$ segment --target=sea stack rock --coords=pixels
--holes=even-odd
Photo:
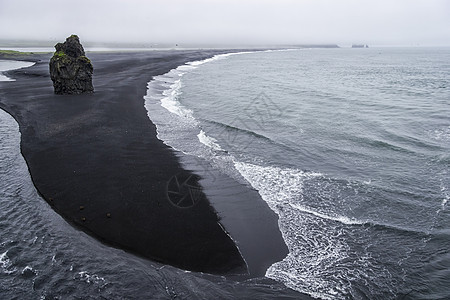
[[[75,94],[90,93],[95,92],[92,83],[92,79],[93,67],[90,60],[85,55],[85,53],[77,35],[72,35],[63,43],[59,43],[55,45],[56,51],[50,61],[49,66],[51,78],[53,82],[54,90],[54,94]]]

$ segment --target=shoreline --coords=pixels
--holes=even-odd
[[[185,114],[191,116],[188,108],[179,107],[176,100],[171,99],[173,95],[180,93],[179,89],[182,85],[184,75],[189,73],[205,64],[237,55],[245,55],[259,52],[274,51],[289,51],[285,49],[280,50],[246,50],[237,52],[217,54],[204,60],[194,61],[178,67],[165,74],[156,77],[148,83],[148,90],[145,98],[145,107],[148,113],[149,117],[159,130],[157,136],[163,142],[173,148],[183,167],[200,176],[200,182],[207,197],[219,216],[221,224],[236,244],[247,265],[249,277],[264,276],[268,268],[275,262],[283,260],[288,254],[287,246],[281,247],[285,244],[278,226],[273,225],[278,223],[278,215],[271,209],[267,210],[268,204],[263,200],[258,191],[254,190],[243,178],[237,179],[212,166],[209,160],[195,155],[176,143],[172,143],[174,138],[183,140],[191,134],[184,131],[184,128],[176,128],[182,131],[167,135],[166,128],[168,124],[179,121],[184,124],[183,117],[179,118]],[[199,136],[191,136],[196,141]],[[199,143],[205,144],[200,139]],[[192,124],[184,126],[196,126]]]
[[[165,194],[167,183],[174,176],[181,173],[189,176],[195,173],[180,166],[178,154],[156,138],[156,128],[146,114],[143,97],[146,91],[146,84],[154,76],[160,75],[187,62],[206,58],[228,51],[169,51],[142,53],[89,53],[94,65],[94,85],[97,91],[92,95],[54,96],[46,61],[51,55],[41,54],[42,60],[30,68],[7,72],[18,80],[7,86],[3,82],[0,97],[0,106],[14,117],[19,124],[22,135],[21,149],[36,187],[45,200],[70,223],[111,245],[129,250],[142,256],[190,270],[224,274],[243,274],[245,267],[238,249],[218,222],[216,203],[210,204],[210,196],[201,196],[201,201],[187,213],[170,205]],[[287,253],[287,249],[282,240],[277,251],[277,260]],[[231,214],[222,208],[218,216],[225,221]],[[250,276],[262,276],[259,270],[250,272]],[[267,206],[258,210],[273,213]],[[210,191],[210,186],[201,193]],[[276,221],[274,225],[280,235]]]

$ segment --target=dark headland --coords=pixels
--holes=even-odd
[[[123,248],[150,259],[189,270],[220,274],[250,274],[250,276],[263,276],[265,271],[272,263],[282,260],[288,253],[277,224],[277,217],[267,206],[257,193],[221,174],[215,174],[220,179],[209,185],[206,178],[203,190],[196,190],[195,205],[191,207],[178,207],[169,200],[168,190],[173,193],[175,181],[189,178],[190,186],[198,187],[200,178],[196,173],[195,159],[190,170],[181,166],[180,155],[157,139],[155,126],[148,117],[144,105],[147,82],[154,77],[185,63],[206,58],[225,51],[207,50],[169,51],[88,53],[94,68],[93,79],[95,93],[76,95],[55,95],[49,73],[48,63],[52,54],[33,54],[29,58],[38,62],[32,67],[9,72],[8,76],[18,79],[14,82],[0,82],[0,107],[10,113],[19,123],[21,134],[21,150],[29,168],[35,186],[45,200],[70,223],[111,245]]]

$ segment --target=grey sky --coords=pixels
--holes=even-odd
[[[450,46],[450,0],[277,0],[155,0],[78,0],[74,1],[54,0],[0,0],[0,39],[62,40],[72,33],[78,34],[83,41],[99,42],[188,43],[224,43],[247,44],[251,43],[266,44],[336,43],[342,45],[357,43],[365,43],[373,45],[441,45]]]

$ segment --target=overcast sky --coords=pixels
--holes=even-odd
[[[96,42],[191,43],[275,44],[334,43],[341,45],[356,43],[366,43],[372,45],[417,45],[426,46],[441,45],[450,46],[450,0],[196,0],[75,0],[71,1],[57,0],[0,0],[0,39],[29,39],[59,41],[73,33],[78,34],[82,41]]]

